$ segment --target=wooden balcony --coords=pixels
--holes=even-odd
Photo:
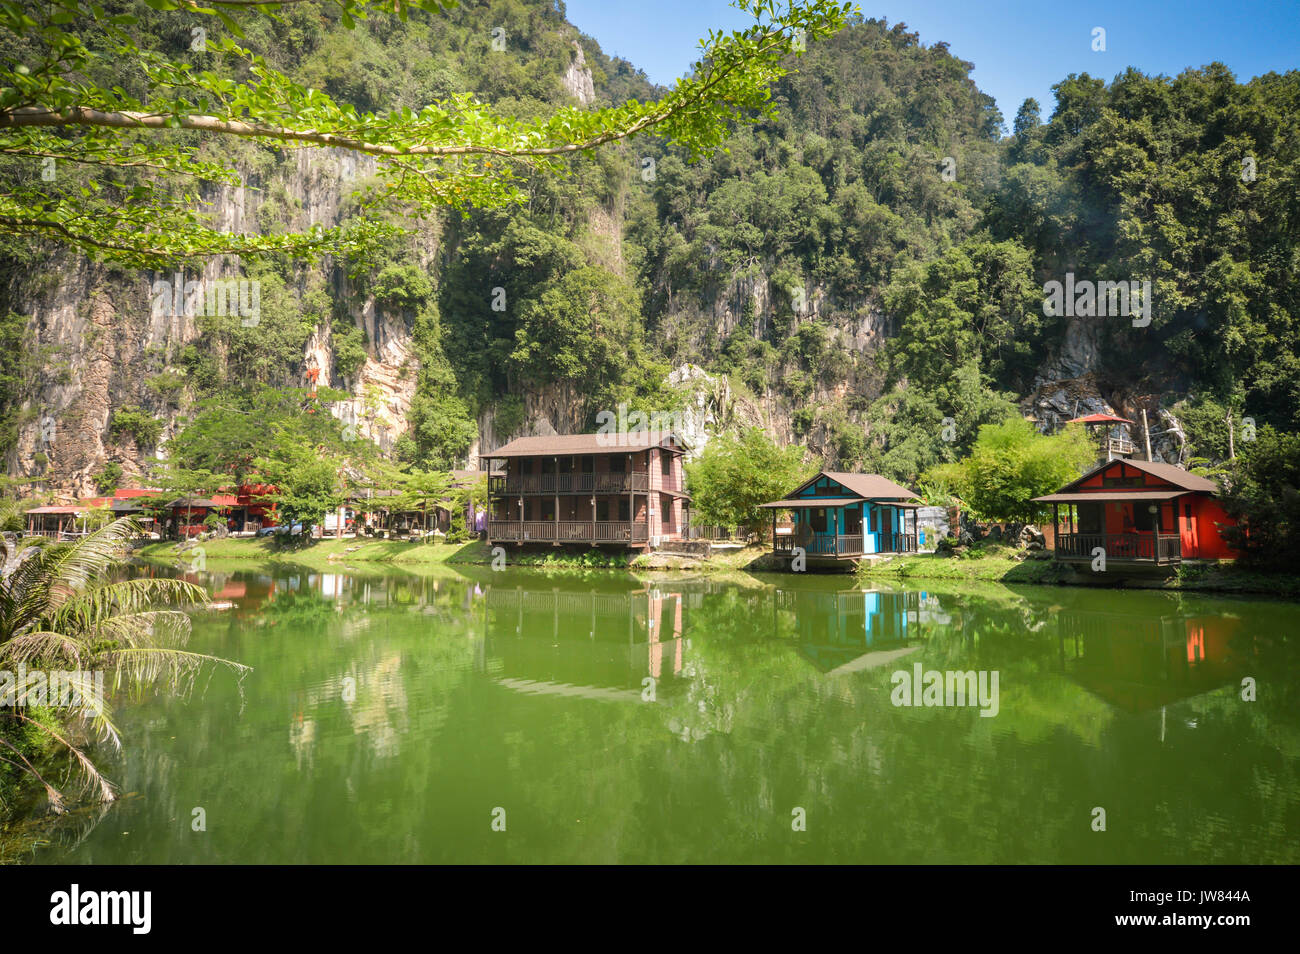
[[[1128,563],[1148,563],[1154,565],[1170,565],[1181,563],[1181,540],[1177,533],[1147,531],[1116,534],[1092,533],[1057,533],[1055,543],[1055,559],[1066,562],[1092,562],[1096,549],[1101,548],[1109,561]]]
[[[644,472],[611,473],[571,473],[495,476],[489,478],[489,493],[493,496],[565,494],[619,494],[633,492],[647,492],[649,485],[649,474]]]
[[[842,558],[855,558],[870,555],[911,553],[917,550],[916,534],[878,534],[880,549],[870,553],[865,550],[866,539],[863,534],[841,535],[817,532],[808,542],[801,543],[795,540],[792,535],[777,535],[774,545],[774,554],[792,556],[796,547],[802,546],[807,556]]]
[[[488,522],[487,533],[489,542],[533,542],[605,544],[645,544],[648,540],[648,526],[644,523],[621,521],[506,521],[493,520]]]

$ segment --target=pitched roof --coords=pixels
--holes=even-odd
[[[919,499],[916,494],[880,475],[840,472],[822,471],[796,489],[795,494],[824,476],[838,483],[849,491],[865,499]]]
[[[1217,493],[1219,489],[1216,482],[1207,478],[1192,474],[1182,468],[1169,464],[1123,458],[1101,463],[1061,489],[1057,493],[1064,493],[1080,485],[1090,478],[1110,467],[1122,464],[1140,470],[1183,490],[1196,492]]]
[[[1217,493],[1219,488],[1215,481],[1189,472],[1182,468],[1170,464],[1128,459],[1124,463],[1151,474],[1176,486],[1189,490]]]
[[[1133,424],[1133,421],[1114,415],[1102,413],[1093,413],[1071,419],[1066,423],[1118,423]]]
[[[778,507],[786,509],[796,504],[800,506],[840,506],[866,499],[875,500],[895,500],[920,499],[915,493],[877,474],[864,474],[841,472],[821,471],[793,490],[786,499],[771,502],[761,505],[767,507]],[[795,496],[823,477],[830,478],[856,497],[835,496],[800,498]]]
[[[537,436],[517,438],[499,449],[478,455],[484,460],[512,457],[557,456],[584,454],[616,454],[622,452],[637,452],[647,448],[661,446],[670,439],[678,445],[677,449],[685,446],[680,437],[670,432],[635,431],[626,433],[616,432]]]
[[[861,497],[812,497],[810,498],[791,498],[768,502],[758,505],[762,508],[787,509],[812,506],[833,507],[860,503]]]

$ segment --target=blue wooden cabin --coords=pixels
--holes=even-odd
[[[768,502],[761,506],[772,511],[774,552],[779,557],[792,557],[800,547],[810,562],[855,561],[869,555],[916,552],[917,546],[916,510],[920,506],[917,494],[879,475],[822,471],[781,500]],[[789,524],[778,524],[777,513],[788,510],[792,516]]]

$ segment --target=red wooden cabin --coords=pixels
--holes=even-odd
[[[1055,533],[1055,556],[1058,561],[1091,563],[1096,548],[1103,547],[1108,562],[1135,565],[1175,565],[1186,559],[1234,559],[1238,553],[1220,536],[1219,527],[1235,525],[1217,497],[1217,483],[1173,465],[1117,458],[1101,464],[1055,493],[1035,498],[1039,502],[1052,504]]]

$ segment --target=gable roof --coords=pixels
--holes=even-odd
[[[670,450],[685,450],[685,442],[674,432],[633,431],[629,432],[609,432],[521,437],[494,451],[480,454],[480,459],[485,460],[514,457],[557,456],[591,454],[617,454],[621,452],[639,452],[651,447],[668,446]],[[666,444],[670,439],[675,444]]]
[[[919,499],[915,493],[877,474],[865,474],[842,472],[821,471],[795,489],[789,496],[793,497],[823,477],[831,479],[862,499]]]
[[[1077,487],[1092,477],[1109,468],[1118,465],[1130,466],[1186,491],[1216,494],[1219,489],[1216,482],[1207,478],[1192,474],[1184,469],[1170,464],[1136,460],[1124,458],[1105,462],[1095,467],[1064,487],[1058,492],[1065,492]]]
[[[1083,423],[1087,424],[1096,423],[1116,423],[1133,424],[1133,421],[1115,415],[1102,413],[1093,413],[1071,419],[1066,423]]]

